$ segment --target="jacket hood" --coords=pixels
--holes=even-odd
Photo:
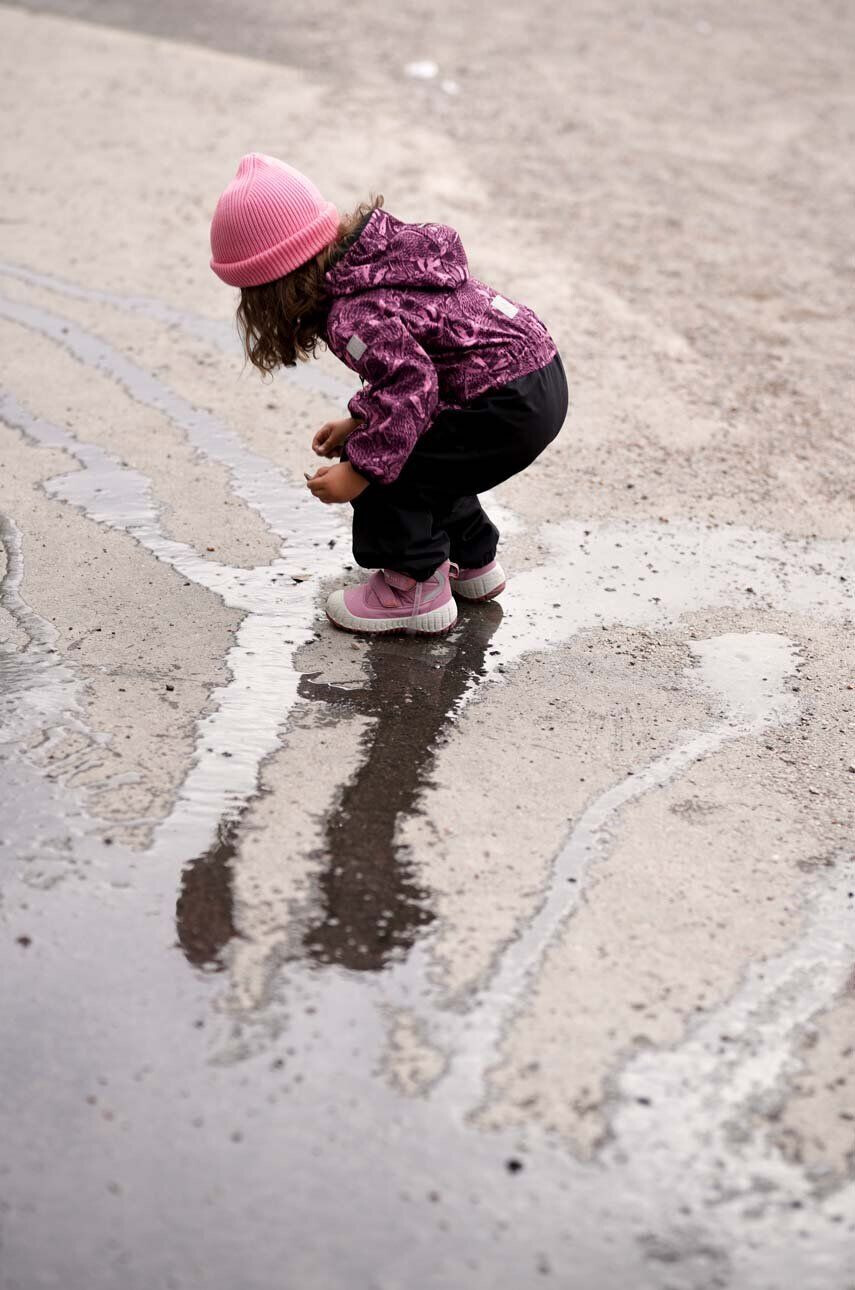
[[[337,296],[384,287],[408,287],[422,289],[453,289],[465,282],[469,276],[466,255],[459,236],[453,228],[438,224],[408,224],[379,208],[373,211],[360,234],[326,275],[325,282],[332,295]]]

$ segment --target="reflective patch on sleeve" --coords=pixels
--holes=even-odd
[[[365,352],[367,347],[366,343],[356,334],[354,333],[349,340],[346,347],[347,352],[355,361],[359,361]]]
[[[517,307],[500,295],[496,295],[491,302],[491,306],[510,318],[514,318],[519,311]]]

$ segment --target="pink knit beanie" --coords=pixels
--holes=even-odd
[[[211,268],[227,285],[246,287],[273,281],[308,261],[335,238],[339,224],[338,212],[331,203],[325,202],[315,185],[299,171],[279,160],[259,153],[250,153],[242,158],[235,177],[219,198],[212,221],[210,235],[212,253]]]

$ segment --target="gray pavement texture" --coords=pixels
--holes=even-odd
[[[0,982],[0,1287],[4,1290],[520,1290],[852,1290],[855,1285],[855,935],[852,533],[854,7],[760,0],[432,4],[64,0],[0,7],[0,96],[4,125],[0,211]],[[456,225],[477,275],[539,310],[561,346],[574,392],[568,425],[541,461],[486,499],[501,526],[509,583],[500,603],[467,608],[447,640],[350,640],[325,626],[322,596],[351,577],[346,510],[318,506],[300,486],[314,428],[343,408],[353,379],[328,356],[265,384],[240,364],[231,294],[206,267],[209,214],[239,155],[251,148],[287,157],[344,208],[379,190],[395,215]]]

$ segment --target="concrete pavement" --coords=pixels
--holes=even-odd
[[[834,6],[718,6],[440,7],[430,21],[401,9],[330,8],[278,18],[267,6],[90,5],[54,6],[113,26],[15,7],[0,8],[4,143],[0,304],[0,716],[2,720],[0,1274],[2,1290],[180,1287],[515,1287],[832,1290],[855,1285],[852,786],[852,282],[849,59],[852,19]],[[545,459],[491,496],[511,577],[501,603],[467,609],[447,640],[361,642],[331,632],[319,612],[325,592],[351,577],[346,513],[316,505],[300,487],[313,429],[344,405],[351,377],[329,357],[266,385],[242,368],[231,321],[232,295],[207,270],[207,219],[238,155],[252,148],[287,156],[343,206],[379,189],[394,213],[458,226],[477,274],[539,309],[564,352],[575,396],[568,424]],[[431,58],[437,75],[413,78],[406,64]]]

